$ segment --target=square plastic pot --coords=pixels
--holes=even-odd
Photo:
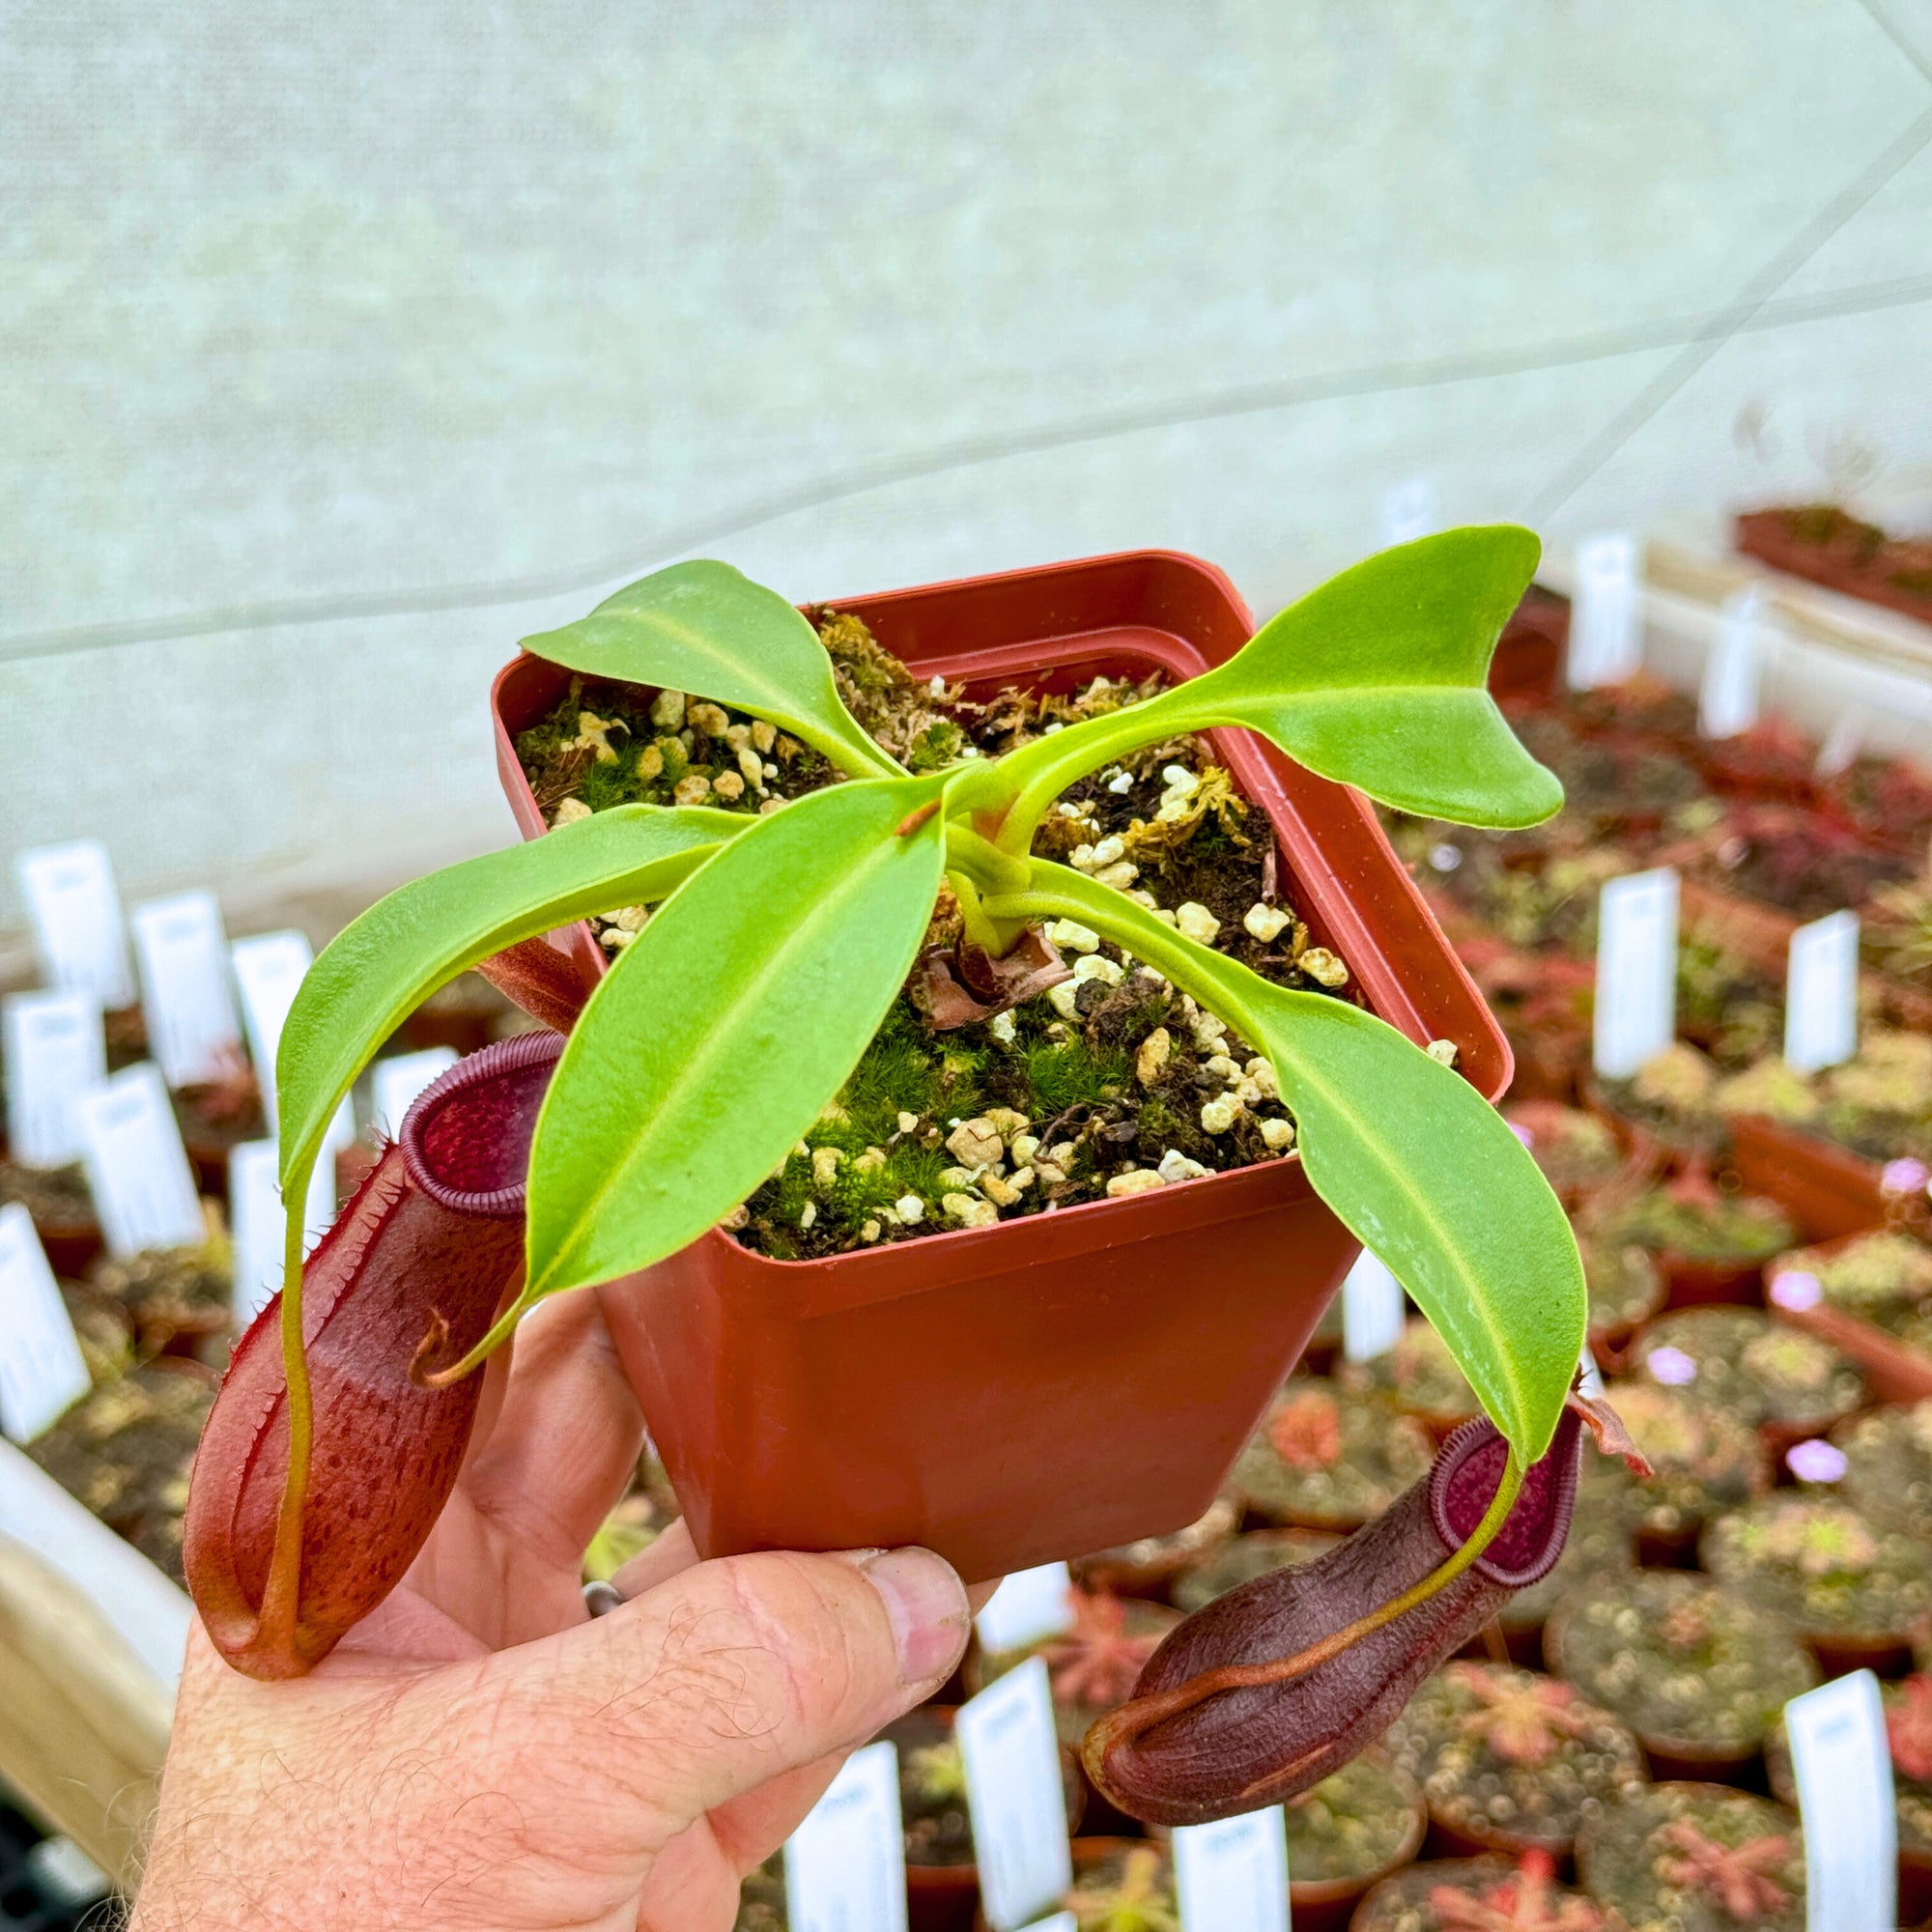
[[[1358,1251],[1293,1156],[1141,1194],[803,1263],[765,1259],[716,1229],[653,1268],[599,1290],[612,1335],[702,1553],[925,1544],[975,1579],[1180,1528],[1203,1513]],[[1251,617],[1222,572],[1176,553],[1136,553],[838,602],[913,669],[986,691],[1012,684],[1067,690],[1097,675],[1188,677],[1229,658],[1252,632]],[[1351,969],[1353,985],[1376,1011],[1417,1040],[1453,1038],[1465,1075],[1493,1101],[1511,1077],[1508,1046],[1359,794],[1308,774],[1246,732],[1214,733],[1216,754],[1274,827],[1284,896]],[[493,696],[499,771],[526,836],[544,831],[513,744],[567,689],[569,673],[526,655],[498,674]],[[587,926],[554,936],[589,981],[604,963]]]

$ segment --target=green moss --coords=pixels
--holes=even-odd
[[[905,763],[914,774],[942,770],[958,759],[965,739],[959,725],[942,720],[931,724],[915,739]]]
[[[934,1064],[930,1042],[910,1002],[902,995],[894,1004],[838,1099],[860,1136],[855,1145],[842,1141],[825,1143],[851,1146],[856,1152],[867,1145],[879,1145],[898,1130],[897,1116],[902,1111],[925,1118],[938,1113],[947,1082],[941,1068]]]
[[[1108,1088],[1118,1089],[1128,1079],[1130,1064],[1124,1050],[1091,1048],[1083,1037],[1076,1036],[1062,1043],[1042,1041],[1025,1048],[1024,1056],[1027,1079],[1037,1097],[1040,1118],[1051,1118],[1082,1103],[1097,1105],[1109,1097]]]

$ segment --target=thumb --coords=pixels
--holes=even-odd
[[[549,1685],[597,1742],[598,1776],[615,1780],[639,1822],[652,1817],[668,1838],[714,1808],[782,1775],[856,1746],[940,1688],[962,1655],[972,1623],[966,1591],[951,1566],[929,1549],[909,1548],[827,1555],[773,1552],[700,1563],[555,1640],[560,1679]]]

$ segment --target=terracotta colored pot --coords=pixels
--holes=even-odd
[[[969,1932],[976,1920],[980,1894],[977,1863],[947,1865],[909,1862],[906,1866],[908,1932]],[[905,1748],[905,1738],[916,1737],[924,1725],[945,1734],[952,1728],[957,1713],[952,1705],[929,1704],[918,1708],[881,1733]],[[1080,1827],[1088,1788],[1073,1752],[1062,1747],[1063,1785],[1069,1834]]]
[[[979,1885],[977,1864],[954,1866],[906,1865],[908,1932],[969,1932],[979,1918]]]
[[[1504,628],[1490,670],[1489,687],[1497,699],[1514,709],[1537,709],[1556,696],[1571,626],[1571,599],[1533,582]]]
[[[1755,1745],[1746,1748],[1705,1746],[1690,1740],[1635,1731],[1653,1780],[1685,1779],[1751,1787],[1751,1776],[1761,1760],[1761,1748]],[[1541,1632],[1541,1651],[1530,1667],[1542,1667],[1560,1679],[1564,1674],[1558,1662],[1564,1632],[1574,1605],[1560,1601]]]
[[[90,1219],[82,1221],[35,1221],[35,1229],[51,1270],[58,1278],[82,1279],[92,1263],[104,1252],[103,1234],[98,1221]]]
[[[1813,1243],[1882,1227],[1888,1218],[1888,1199],[1881,1186],[1882,1166],[1848,1150],[1761,1116],[1739,1116],[1731,1120],[1732,1162],[1747,1192],[1775,1199]]]
[[[1666,1283],[1665,1308],[1670,1310],[1712,1305],[1762,1306],[1763,1300],[1763,1264],[1755,1262],[1730,1263],[1698,1259],[1665,1249],[1655,1256]]]
[[[1774,1309],[1778,1318],[1836,1347],[1860,1365],[1870,1390],[1881,1403],[1910,1405],[1932,1396],[1932,1358],[1869,1321],[1839,1309],[1822,1305],[1809,1310]]]
[[[704,1556],[763,1548],[827,1548],[924,1543],[976,1579],[1181,1528],[1203,1513],[1356,1253],[1356,1244],[1310,1187],[1297,1155],[1158,1190],[814,1262],[774,1262],[715,1230],[652,1269],[599,1291],[611,1332]],[[1095,675],[1188,677],[1231,657],[1251,632],[1251,617],[1221,572],[1178,554],[1142,553],[839,602],[909,667],[987,692],[1019,680],[1065,690]],[[1273,825],[1292,898],[1320,942],[1341,952],[1374,1009],[1416,1039],[1454,1037],[1466,1078],[1492,1099],[1508,1085],[1511,1060],[1501,1036],[1359,795],[1313,776],[1242,732],[1214,733],[1216,754]],[[567,690],[569,672],[525,656],[499,673],[494,693],[498,765],[526,835],[544,829],[512,741]],[[588,928],[576,926],[560,942],[588,984],[604,963]]]
[[[1409,1828],[1397,1854],[1366,1877],[1298,1882],[1290,1874],[1290,1922],[1297,1932],[1343,1932],[1362,1897],[1377,1885],[1413,1861],[1420,1851],[1428,1829],[1428,1811],[1418,1795],[1411,1813]]]
[[[1788,509],[1777,508],[1738,514],[1733,526],[1737,549],[1787,573],[1826,586],[1840,593],[1932,623],[1932,595],[1896,582],[1883,560],[1900,546],[1889,542],[1868,561],[1861,562],[1841,546],[1805,542],[1792,529]]]

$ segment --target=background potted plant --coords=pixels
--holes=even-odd
[[[1798,1818],[1784,1807],[1753,1795],[1712,1783],[1668,1781],[1630,1791],[1583,1832],[1577,1850],[1581,1881],[1597,1900],[1632,1927],[1669,1921],[1689,1932],[1734,1932],[1745,1926],[1759,1932],[1800,1932],[1805,1923],[1804,1857]]]
[[[1432,1455],[1429,1434],[1415,1418],[1398,1414],[1382,1397],[1340,1387],[1324,1379],[1295,1377],[1288,1383],[1235,1465],[1230,1484],[1255,1519],[1277,1525],[1345,1533],[1380,1514],[1428,1468]]]
[[[1437,1843],[1448,1853],[1542,1851],[1567,1861],[1578,1830],[1622,1790],[1644,1781],[1645,1770],[1636,1740],[1620,1720],[1559,1680],[1513,1665],[1460,1662],[1448,1664],[1424,1685],[1387,1735],[1389,1754],[1421,1785]]]
[[[1653,1776],[1733,1781],[1753,1765],[1785,1702],[1817,1685],[1819,1671],[1795,1629],[1780,1616],[1688,1573],[1649,1570],[1581,1583],[1560,1604],[1545,1634],[1550,1668],[1592,1700],[1616,1714],[1637,1734]]]

